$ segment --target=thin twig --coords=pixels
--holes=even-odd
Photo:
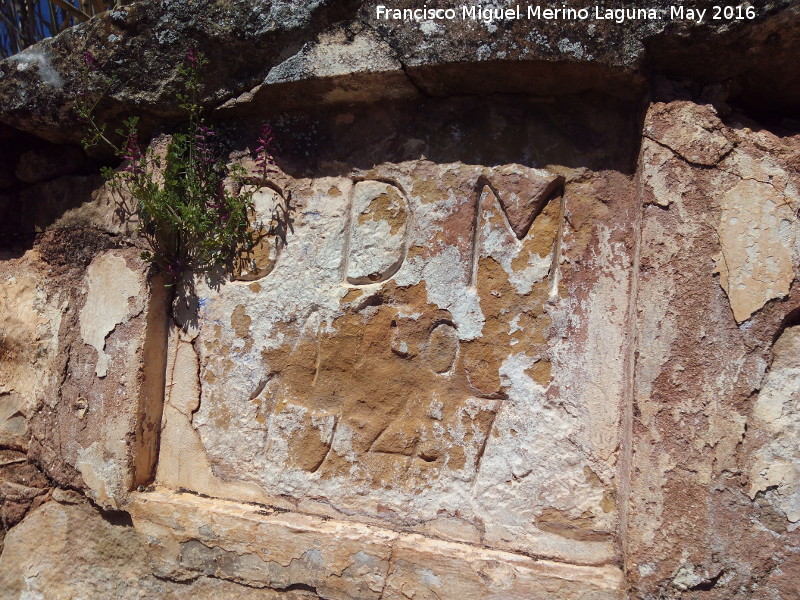
[[[88,14],[77,8],[65,0],[48,0],[55,4],[81,21],[86,21],[91,18]]]

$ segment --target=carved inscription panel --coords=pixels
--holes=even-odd
[[[422,162],[383,166],[355,177],[277,180],[289,217],[283,240],[262,251],[263,266],[255,258],[242,279],[215,287],[198,280],[197,314],[186,316],[185,331],[175,333],[158,480],[161,484],[234,499],[281,503],[312,512],[389,522],[439,536],[571,560],[602,563],[613,555],[613,481],[603,481],[592,468],[592,449],[577,442],[588,422],[549,401],[547,393],[570,376],[553,371],[563,356],[553,339],[554,315],[564,318],[559,280],[564,218],[563,178],[551,172],[512,165],[492,168]],[[277,192],[269,190],[259,210],[274,212]],[[616,426],[616,406],[610,404],[610,420]],[[582,528],[569,522],[572,517],[590,524]],[[267,223],[271,214],[257,215]]]

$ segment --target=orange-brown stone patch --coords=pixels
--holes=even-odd
[[[348,304],[353,302],[358,299],[364,294],[364,290],[359,288],[354,288],[349,290],[341,300],[339,304]]]
[[[271,371],[277,378],[277,395],[289,405],[300,407],[320,420],[334,418],[338,428],[347,428],[351,446],[367,479],[377,486],[415,488],[422,486],[444,468],[461,469],[465,467],[466,456],[461,444],[482,446],[490,430],[498,404],[487,400],[485,408],[467,412],[466,401],[475,394],[468,384],[464,365],[458,358],[458,340],[449,313],[427,303],[424,283],[403,289],[390,282],[369,298],[332,323],[335,332],[289,341],[282,348],[262,353]],[[289,438],[289,452],[293,466],[318,473],[323,477],[342,475],[352,476],[352,465],[347,458],[330,449],[331,439],[320,435],[320,430],[304,415],[303,432]],[[463,442],[452,437],[456,429],[468,431]],[[404,343],[405,352],[398,352],[399,339]],[[417,320],[405,315],[422,314]],[[275,412],[286,409],[276,405]]]
[[[359,215],[359,224],[362,225],[369,221],[385,221],[390,227],[390,234],[395,235],[405,226],[406,220],[406,214],[403,201],[399,195],[392,189],[387,192],[379,195],[372,200],[368,208]]]
[[[244,305],[238,305],[234,310],[231,317],[231,326],[238,337],[244,339],[248,337],[250,332],[250,327],[252,323],[252,319],[246,313],[246,309]]]

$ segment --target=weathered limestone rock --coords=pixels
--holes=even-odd
[[[295,586],[313,590],[318,597],[362,600],[411,597],[434,598],[541,598],[610,599],[619,598],[620,572],[614,567],[570,566],[465,544],[460,544],[354,523],[323,519],[294,512],[277,511],[185,494],[165,494],[156,492],[138,495],[131,506],[134,523],[142,533],[156,561],[156,573],[163,577],[183,579],[204,575],[237,582],[256,588],[291,589]]]
[[[722,172],[741,178],[722,195],[722,211],[718,228],[721,243],[720,256],[717,262],[722,285],[729,297],[737,322],[744,321],[771,300],[786,297],[795,278],[795,267],[800,257],[800,240],[797,229],[797,216],[800,204],[796,178],[760,148],[748,154],[738,151],[733,152],[721,165]],[[728,179],[722,174],[719,181]]]
[[[56,306],[48,305],[43,274],[38,271],[35,259],[26,256],[20,259],[5,260],[0,263],[0,276],[2,280],[0,287],[0,303],[3,307],[0,331],[0,447],[28,450],[29,423],[39,399],[45,396],[54,384],[56,377],[54,364],[57,352],[57,334],[61,316]]]
[[[79,141],[82,136],[73,113],[75,99],[99,93],[107,84],[84,73],[83,51],[91,50],[107,78],[115,77],[110,99],[96,108],[104,120],[136,110],[150,122],[178,117],[173,99],[176,70],[190,44],[207,50],[211,62],[205,82],[207,103],[252,114],[263,109],[274,112],[333,103],[461,94],[521,93],[542,98],[597,90],[630,100],[645,92],[648,63],[676,78],[689,76],[701,85],[725,83],[734,96],[750,106],[790,108],[800,105],[800,79],[791,65],[796,52],[799,7],[791,0],[770,0],[759,3],[754,19],[712,19],[710,0],[698,1],[692,8],[707,11],[704,20],[672,17],[668,0],[653,0],[647,7],[659,11],[659,19],[628,19],[621,25],[613,19],[525,19],[500,22],[467,16],[445,21],[389,21],[377,15],[375,4],[356,0],[272,1],[209,3],[198,0],[177,0],[159,3],[135,3],[104,14],[1,63],[0,120],[54,142]],[[413,0],[397,0],[390,8],[420,9]],[[583,4],[569,1],[564,8],[585,8]],[[626,9],[641,7],[635,3],[622,3]]]
[[[180,600],[194,598],[223,598],[233,600],[299,600],[318,597],[301,591],[274,592],[253,589],[202,576],[189,583],[176,583],[158,579],[152,575],[148,555],[130,524],[128,515],[112,514],[102,515],[77,494],[62,494],[57,502],[50,501],[30,514],[6,536],[5,548],[0,558],[0,599],[40,598],[59,600],[112,598],[121,600],[148,599]]]
[[[645,124],[644,136],[665,147],[690,164],[711,167],[716,165],[735,147],[724,135],[724,127],[713,111],[690,102],[673,102],[668,104],[656,103],[649,108],[649,117]]]
[[[794,324],[797,305],[798,232],[796,163],[792,161],[794,141],[751,129],[749,124],[724,125],[716,118],[711,107],[677,102],[653,105],[646,118],[640,168],[644,205],[638,255],[635,386],[630,408],[631,490],[623,518],[629,579],[636,590],[670,598],[712,589],[712,597],[769,598],[776,588],[758,582],[782,564],[784,548],[794,543],[786,515],[792,515],[791,472],[780,470],[791,450],[777,450],[782,441],[781,406],[793,393],[787,376],[797,358],[789,328],[776,346],[772,370],[762,384],[772,343],[786,324]],[[785,474],[785,483],[755,504],[749,499],[767,491],[767,479],[777,486]],[[699,133],[698,127],[710,129],[708,136]],[[786,533],[776,537],[771,527]]]
[[[753,454],[749,477],[750,484],[749,493],[751,498],[758,498],[765,511],[773,510],[774,516],[771,520],[764,519],[766,525],[782,533],[787,527],[795,528],[795,524],[800,520],[800,457],[795,442],[798,425],[798,399],[800,392],[800,327],[795,326],[785,330],[773,348],[773,359],[769,371],[753,408],[755,435],[761,434],[766,443]]]
[[[798,597],[800,522],[798,426],[800,139],[793,111],[800,107],[800,5],[792,0],[762,1],[753,20],[688,19],[498,22],[487,19],[393,23],[359,0],[201,2],[173,0],[116,9],[0,64],[0,279],[0,519],[8,532],[0,563],[0,598],[466,598],[771,600]],[[266,119],[276,130],[279,164],[257,188],[252,222],[270,230],[226,277],[219,272],[178,283],[175,295],[147,277],[129,215],[134,203],[103,185],[82,153],[58,156],[85,133],[73,115],[75,98],[92,98],[115,76],[97,119],[114,122],[132,110],[142,115],[142,138],[176,123],[177,66],[192,45],[209,55],[201,97],[236,163],[253,174],[254,133]],[[90,50],[102,71],[83,70],[83,51]],[[392,8],[419,8],[418,3],[400,0]],[[163,152],[167,133],[152,142]]]
[[[58,382],[51,382],[47,396],[41,395],[38,411],[32,418],[32,453],[59,484],[84,489],[93,500],[105,508],[117,509],[129,491],[152,478],[163,394],[165,353],[166,309],[165,289],[157,281],[151,286],[135,249],[105,251],[94,256],[80,280],[61,279],[60,283],[71,282],[74,288],[50,289],[49,304],[63,307],[57,341],[58,348],[56,367],[61,373]]]
[[[624,263],[627,251],[613,239],[622,234],[609,221],[599,240],[572,240],[579,232],[564,233],[564,210],[584,212],[583,190],[556,173],[514,165],[492,168],[413,162],[374,168],[351,178],[283,179],[277,183],[292,200],[292,230],[270,274],[254,283],[196,284],[198,314],[185,316],[191,334],[174,333],[157,483],[176,489],[189,489],[206,495],[292,507],[340,519],[358,518],[503,549],[584,564],[605,564],[614,559],[614,474],[605,466],[617,450],[618,405],[607,401],[622,374],[625,309],[599,315],[599,305],[627,293]],[[568,264],[573,255],[556,253],[562,243],[575,247],[575,255],[599,253],[592,276]],[[548,343],[572,326],[583,332],[583,342]],[[593,322],[599,317],[607,323],[602,349]],[[566,290],[586,288],[589,298],[578,304]],[[571,326],[563,321],[566,311],[574,315]]]
[[[37,506],[48,498],[49,484],[47,480],[39,470],[29,462],[23,453],[12,450],[0,450],[0,553],[2,553],[4,536],[7,530],[17,524],[31,508]]]
[[[795,225],[797,212],[800,208],[800,198],[793,176],[762,148],[750,146],[750,150],[734,149],[742,137],[724,127],[710,106],[704,107],[685,102],[675,102],[667,105],[657,103],[652,106],[644,130],[646,138],[643,159],[646,166],[645,183],[654,203],[666,207],[678,196],[684,197],[696,191],[692,179],[697,167],[717,167],[712,184],[721,205],[720,223],[714,227],[720,243],[719,255],[716,261],[722,287],[728,296],[737,322],[743,322],[772,299],[785,298],[795,277],[794,266],[800,257],[800,247]]]

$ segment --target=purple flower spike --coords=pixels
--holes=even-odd
[[[271,128],[267,123],[262,126],[258,140],[259,146],[255,149],[256,157],[256,164],[262,178],[265,178],[268,171],[271,170],[270,167],[276,164],[272,155],[273,150],[272,145],[274,138],[273,132]]]
[[[83,60],[85,65],[89,70],[94,71],[98,69],[97,61],[91,51],[86,50],[83,54]]]
[[[123,159],[128,161],[130,163],[122,170],[136,174],[140,174],[144,173],[144,167],[142,163],[143,153],[140,147],[138,139],[138,134],[132,134],[127,140]]]
[[[188,51],[185,59],[189,66],[193,69],[197,68],[198,56],[195,46],[191,46]]]

